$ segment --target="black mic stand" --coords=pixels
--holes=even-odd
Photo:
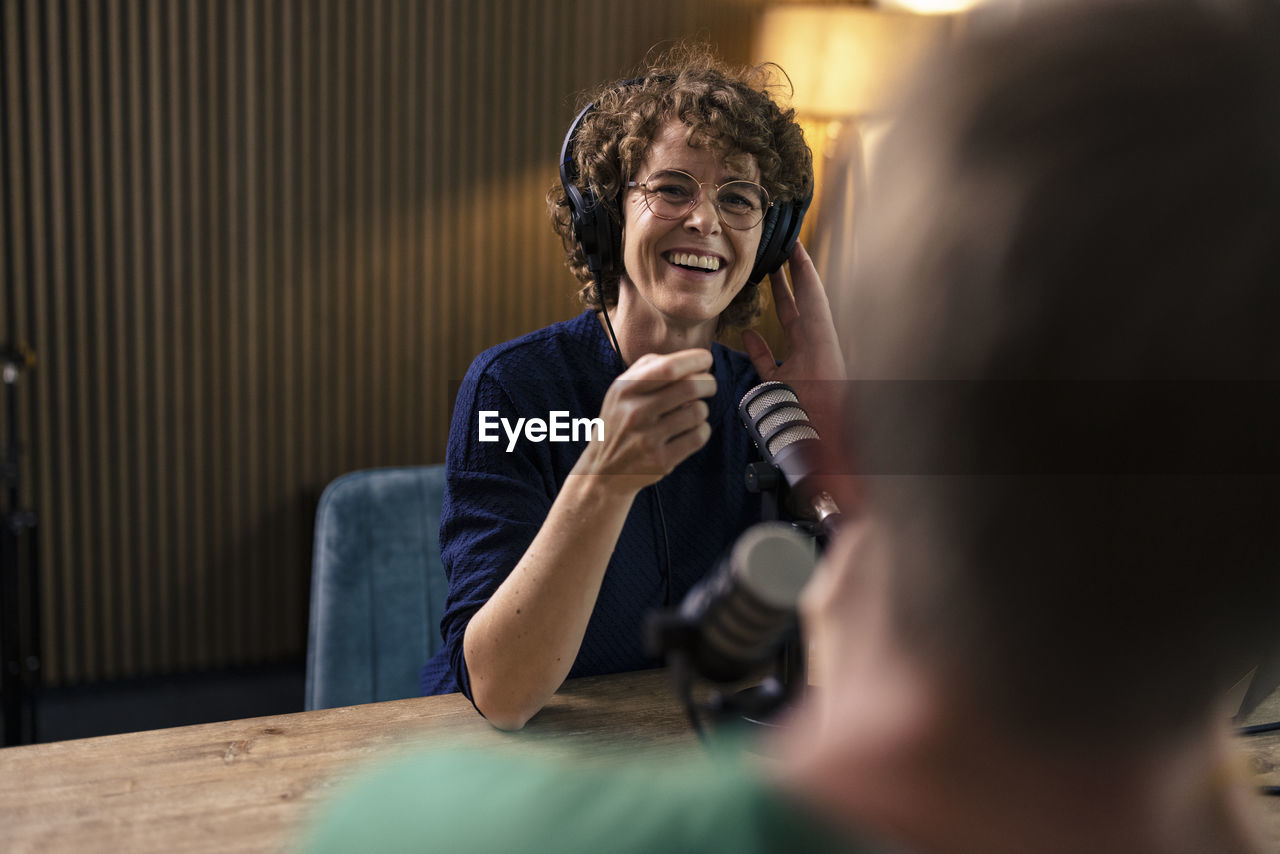
[[[26,558],[34,556],[34,540],[28,544],[24,535],[37,524],[36,513],[20,508],[20,465],[22,447],[18,439],[17,385],[23,370],[35,366],[34,354],[25,347],[0,346],[0,369],[5,389],[6,443],[0,463],[0,490],[8,494],[7,504],[0,516],[0,695],[3,699],[3,746],[34,742],[36,737],[35,698],[39,680],[39,620],[38,579],[33,563],[28,568]]]
[[[701,706],[694,700],[694,681],[697,671],[693,661],[699,640],[697,627],[675,610],[651,615],[648,625],[648,646],[652,654],[664,654],[670,671],[673,689],[681,701],[691,726],[698,735],[705,738],[704,714],[718,724],[737,724],[751,728],[777,726],[773,721],[779,712],[804,690],[807,683],[807,658],[798,623],[794,621],[787,631],[771,666],[771,670],[758,685],[727,691],[713,690]],[[747,465],[746,486],[749,492],[762,495],[762,521],[778,521],[786,483],[778,470],[768,462],[758,462]],[[815,540],[815,548],[822,544],[820,529],[806,521],[790,523]]]
[[[732,715],[736,706],[745,706],[739,715],[751,724],[770,726],[769,719],[807,688],[807,659],[806,648],[798,622],[791,627],[777,654],[774,664],[775,673],[767,677],[760,685],[738,691],[726,705]],[[763,521],[776,521],[780,519],[787,483],[777,467],[766,461],[759,461],[747,464],[744,484],[748,492],[761,495]],[[807,522],[793,521],[792,525],[814,539],[815,546],[819,551],[826,546],[819,527]],[[753,714],[758,708],[764,715]]]

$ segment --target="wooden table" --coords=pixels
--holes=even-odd
[[[557,752],[588,746],[594,751],[632,752],[639,748],[685,752],[697,742],[662,670],[571,680],[520,733],[501,733],[486,723],[462,695],[456,694],[0,749],[0,852],[226,852],[289,850],[312,809],[365,762],[417,744],[463,742]]]
[[[641,748],[682,753],[697,743],[662,671],[648,671],[570,681],[520,734],[505,734],[492,729],[459,694],[0,749],[0,852],[226,852],[290,850],[311,813],[332,789],[367,762],[415,745],[464,742],[558,752],[586,747],[623,756]],[[1245,747],[1259,781],[1280,786],[1280,734],[1249,738]],[[1280,797],[1263,799],[1270,833],[1280,851]]]
[[[1259,785],[1280,786],[1280,731],[1244,738],[1245,754],[1251,772],[1257,778]],[[1246,719],[1242,720],[1241,724],[1260,724],[1280,720],[1280,690],[1277,690],[1264,700]],[[1280,797],[1265,797],[1263,801],[1265,827],[1268,838],[1275,843],[1274,850],[1280,851]]]

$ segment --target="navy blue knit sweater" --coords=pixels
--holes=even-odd
[[[567,411],[572,419],[598,416],[606,390],[622,369],[593,311],[588,312],[487,350],[474,360],[462,383],[456,400],[446,457],[447,474],[440,533],[442,557],[450,588],[441,627],[443,647],[421,671],[420,684],[424,695],[460,691],[471,697],[462,641],[467,622],[510,573],[535,536],[585,443],[534,442],[521,437],[511,452],[501,427],[498,442],[479,442],[479,412],[494,410],[514,424],[517,417],[546,419],[552,411]],[[737,415],[737,402],[760,378],[746,356],[716,343],[712,348],[717,391],[710,404],[711,441],[657,484],[671,550],[670,603],[678,605],[690,587],[712,569],[740,532],[761,518],[760,498],[744,490],[746,464],[759,458]],[[612,556],[570,677],[625,671],[659,665],[644,654],[643,629],[647,613],[662,608],[667,598],[663,536],[652,487],[636,497]]]

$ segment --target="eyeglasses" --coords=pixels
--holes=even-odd
[[[698,182],[692,175],[678,170],[662,170],[652,174],[643,182],[628,182],[627,188],[641,188],[647,208],[657,217],[669,220],[682,218],[699,205],[702,198],[702,187],[711,186],[714,191],[712,200],[722,223],[727,227],[738,230],[749,230],[761,222],[765,211],[772,204],[764,187],[757,183],[744,180],[734,180],[721,185]]]

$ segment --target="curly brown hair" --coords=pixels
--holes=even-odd
[[[769,90],[789,86],[785,73],[773,63],[737,68],[722,63],[705,45],[680,44],[664,52],[633,77],[603,86],[585,100],[595,107],[584,119],[574,140],[574,158],[580,182],[596,194],[619,223],[621,219],[620,191],[642,163],[661,127],[674,117],[686,125],[689,146],[724,151],[731,166],[741,168],[748,157],[756,159],[762,184],[775,202],[789,202],[811,192],[813,181],[812,155],[792,109],[780,107]],[[578,294],[586,307],[599,310],[602,306],[583,252],[573,234],[569,204],[559,182],[548,191],[547,200],[553,226],[565,248],[567,265],[583,284]],[[719,329],[749,327],[761,313],[762,299],[758,284],[746,284],[720,316]],[[606,305],[617,304],[619,278],[615,273],[600,282]]]

